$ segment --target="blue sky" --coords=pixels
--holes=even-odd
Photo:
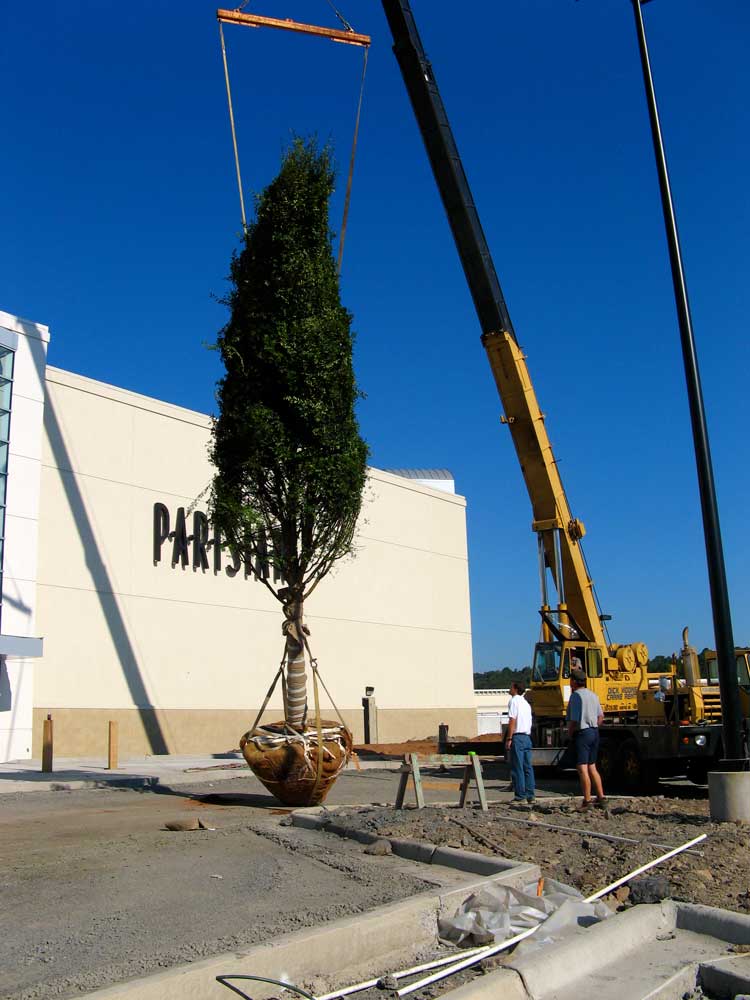
[[[443,0],[411,0],[447,108],[520,342],[525,350],[574,514],[587,524],[586,554],[615,641],[646,641],[654,654],[672,652],[686,623],[697,646],[713,644],[700,510],[676,320],[631,7],[628,0],[530,0],[461,6]],[[225,319],[220,297],[241,226],[214,6],[194,1],[119,4],[54,0],[46,5],[6,4],[0,14],[3,127],[0,264],[0,308],[52,326],[49,363],[198,410],[212,411],[218,359],[206,349]],[[475,662],[477,669],[528,663],[539,626],[536,552],[527,497],[479,336],[478,324],[394,57],[381,5],[351,1],[340,8],[357,30],[373,35],[342,283],[342,298],[355,315],[357,374],[365,393],[360,420],[376,467],[448,467],[467,501]],[[750,644],[750,590],[746,516],[750,486],[747,440],[750,197],[747,184],[750,5],[744,0],[654,0],[644,10],[683,247],[711,438],[736,642]],[[226,32],[246,193],[270,181],[291,133],[316,134],[335,143],[342,174],[331,221],[338,227],[361,64],[360,51],[320,40],[229,26]],[[259,13],[334,25],[324,0],[263,0],[250,8]]]

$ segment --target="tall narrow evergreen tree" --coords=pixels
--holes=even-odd
[[[354,407],[358,394],[352,363],[351,315],[342,305],[329,225],[329,203],[335,177],[329,150],[298,138],[284,154],[279,174],[256,199],[255,219],[247,229],[242,252],[234,254],[231,265],[230,318],[217,340],[226,372],[218,387],[219,416],[214,423],[210,455],[216,469],[211,498],[212,517],[230,544],[284,606],[287,670],[286,722],[297,729],[303,725],[307,702],[305,660],[302,639],[304,601],[342,555],[350,553],[366,475],[367,446],[360,435]]]

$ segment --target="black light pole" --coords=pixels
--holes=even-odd
[[[631,0],[634,12],[660,188],[678,318],[695,452],[702,512],[713,617],[722,708],[725,759],[721,763],[721,770],[747,770],[749,764],[742,731],[743,725],[735,660],[733,633],[718,512],[698,364],[676,221],[649,59],[641,6],[650,0]]]

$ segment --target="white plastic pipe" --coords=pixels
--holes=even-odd
[[[535,933],[544,921],[517,935],[498,944],[489,946],[449,967],[441,969],[437,972],[398,991],[398,996],[403,997],[424,987],[480,962],[484,959],[509,948]],[[629,881],[636,876],[677,855],[703,841],[707,838],[707,834],[703,834],[644,865],[626,875],[620,879],[586,898],[584,902],[593,902]]]
[[[454,962],[458,953],[452,954],[414,967],[389,974],[397,980],[420,972],[443,966]],[[341,989],[334,992],[317,997],[317,1000],[335,1000],[377,986],[381,979],[385,978],[385,973],[383,976]],[[465,957],[484,951],[484,946],[463,951],[459,954]]]

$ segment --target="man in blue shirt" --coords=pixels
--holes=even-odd
[[[586,674],[581,670],[573,669],[570,676],[572,693],[567,707],[568,734],[574,741],[577,768],[583,797],[583,801],[580,808],[584,811],[592,805],[591,795],[592,785],[596,794],[596,806],[604,806],[606,802],[601,779],[596,766],[599,743],[599,728],[604,718],[600,702],[596,694],[586,688]]]

